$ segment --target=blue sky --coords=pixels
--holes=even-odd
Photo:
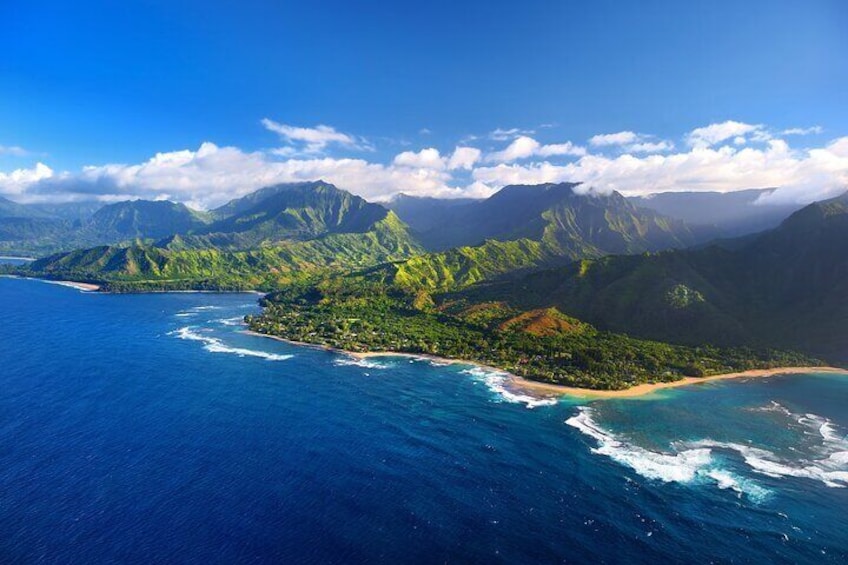
[[[267,161],[351,158],[390,168],[398,153],[434,149],[447,159],[457,146],[479,148],[481,164],[523,134],[543,147],[569,143],[591,149],[590,139],[596,135],[631,131],[656,144],[666,140],[678,150],[691,147],[686,138],[694,129],[733,120],[769,132],[747,143],[766,143],[788,130],[810,130],[791,149],[823,148],[848,134],[848,3],[838,1],[770,2],[538,2],[332,2],[96,1],[54,2],[35,0],[0,4],[0,190],[16,170],[33,170],[39,162],[52,170],[53,185],[61,172],[76,175],[86,165],[144,164],[158,152],[198,151],[204,141],[250,154],[259,151]],[[457,167],[439,190],[467,188],[479,181],[493,187],[501,180],[482,180],[473,167]],[[309,134],[282,135],[262,119],[281,126],[337,132],[350,140],[309,143]],[[562,166],[586,155],[544,150],[520,158],[527,164]],[[4,193],[15,196],[25,190],[17,185]],[[124,192],[132,194],[131,181],[124,179]],[[204,200],[193,193],[185,200]]]

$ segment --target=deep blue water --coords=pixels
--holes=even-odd
[[[711,383],[644,399],[529,406],[499,394],[500,376],[395,357],[357,364],[340,355],[241,334],[240,317],[257,310],[255,294],[100,295],[36,281],[0,278],[0,562],[387,562],[526,562],[595,561],[635,563],[665,561],[844,562],[848,557],[848,488],[848,379],[825,375]]]

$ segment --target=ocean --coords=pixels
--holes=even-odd
[[[242,316],[258,311],[257,295],[193,293],[118,295],[91,293],[39,281],[0,277],[0,563],[96,563],[135,562],[237,563],[313,563],[744,562],[845,563],[848,549],[848,378],[824,374],[713,382],[636,399],[539,401],[504,389],[504,375],[471,367],[395,357],[357,361],[336,353],[295,346],[243,333]]]

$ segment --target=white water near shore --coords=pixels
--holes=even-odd
[[[580,406],[577,413],[565,422],[596,442],[598,447],[592,448],[593,453],[605,456],[649,479],[684,484],[711,483],[722,489],[729,488],[748,497],[753,501],[760,502],[768,498],[770,491],[753,478],[742,476],[733,470],[733,460],[738,459],[751,472],[773,478],[790,477],[813,480],[833,488],[848,487],[848,438],[829,420],[815,414],[795,414],[776,403],[767,409],[779,409],[788,418],[802,428],[799,432],[818,439],[817,456],[798,455],[792,461],[764,447],[704,438],[699,440],[672,442],[667,452],[643,447],[624,436],[604,427],[596,421],[592,407]]]

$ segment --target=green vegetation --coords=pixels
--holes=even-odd
[[[421,303],[419,295],[409,289],[372,281],[360,275],[327,278],[314,285],[292,285],[267,297],[263,314],[247,319],[252,330],[298,341],[324,345],[351,351],[383,351],[430,354],[477,362],[498,367],[527,378],[543,382],[598,389],[623,389],[639,383],[673,381],[686,376],[700,376],[751,369],[817,363],[804,356],[765,349],[698,347],[687,347],[631,338],[623,334],[600,331],[553,308],[524,312],[503,302],[471,303],[464,301],[445,302],[438,308]]]
[[[570,185],[510,187],[487,201],[446,208],[444,214],[490,214],[476,235],[494,234],[474,244],[425,254],[406,225],[392,212],[321,182],[268,187],[204,215],[168,206],[171,221],[202,225],[154,242],[140,240],[53,255],[6,272],[99,283],[113,292],[197,289],[270,291],[263,315],[250,319],[252,329],[286,338],[356,351],[389,351],[432,354],[489,364],[540,381],[593,388],[620,389],[635,384],[759,368],[820,363],[803,355],[776,351],[773,347],[797,350],[832,360],[846,354],[848,318],[848,248],[841,244],[848,236],[848,197],[808,206],[768,233],[698,249],[618,255],[683,244],[690,236],[684,227],[658,215],[636,209],[619,195],[577,196]],[[148,205],[133,203],[107,224],[128,234],[153,233],[145,214]]]
[[[226,251],[214,248],[202,249],[185,248],[172,239],[173,248],[144,245],[132,245],[124,247],[106,246],[54,255],[16,269],[17,274],[40,276],[50,278],[95,282],[112,291],[136,291],[196,289],[239,290],[248,289],[271,290],[293,282],[305,280],[328,272],[366,267],[411,255],[420,250],[407,235],[404,227],[391,213],[376,223],[369,232],[332,234],[308,241],[293,241],[246,251]]]
[[[647,338],[696,345],[709,342],[721,345],[745,344],[796,349],[836,362],[848,363],[848,245],[848,194],[833,200],[812,204],[790,216],[779,228],[753,237],[724,242],[707,248],[628,256],[610,256],[468,288],[450,298],[474,302],[507,301],[524,310],[554,306],[604,329]]]

